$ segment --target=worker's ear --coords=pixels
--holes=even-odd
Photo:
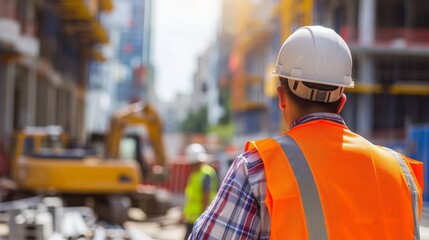
[[[347,98],[345,94],[343,93],[340,99],[340,103],[337,111],[338,115],[342,110],[347,100]]]
[[[279,106],[281,110],[284,110],[286,106],[286,102],[285,91],[282,86],[278,86],[277,88],[277,92],[279,101]]]

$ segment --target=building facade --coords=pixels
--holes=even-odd
[[[315,1],[315,10],[318,14],[315,22],[334,28],[347,42],[352,52],[356,87],[348,92],[348,104],[345,109],[344,115],[347,120],[349,127],[366,136],[381,141],[387,140],[391,141],[403,139],[406,135],[406,129],[408,124],[424,123],[429,121],[429,110],[427,106],[429,98],[429,21],[426,16],[429,9],[429,2],[421,0],[412,1],[386,0],[352,0],[348,1]]]
[[[0,140],[7,142],[14,130],[28,126],[60,125],[70,134],[71,139],[79,143],[85,139],[84,125],[85,107],[86,103],[85,92],[87,88],[89,63],[94,60],[99,60],[104,57],[97,50],[97,46],[108,42],[108,37],[99,19],[101,12],[112,10],[113,6],[110,0],[96,0],[84,1],[64,0],[60,1],[52,0],[37,1],[29,0],[0,0],[0,58],[2,62],[0,66],[0,124]]]
[[[397,144],[405,144],[407,125],[429,122],[428,104],[429,82],[429,57],[428,53],[429,41],[429,22],[425,16],[429,9],[429,2],[421,0],[414,1],[360,0],[335,1],[325,0],[305,0],[301,1],[281,0],[276,1],[261,0],[257,1],[241,1],[240,12],[235,19],[241,24],[235,39],[234,46],[230,54],[230,68],[232,72],[232,84],[233,114],[236,125],[237,144],[241,145],[245,140],[273,135],[284,129],[278,107],[276,92],[277,80],[272,78],[270,74],[276,61],[276,55],[283,41],[295,30],[301,26],[310,24],[331,27],[345,39],[351,50],[353,58],[353,77],[357,87],[347,90],[348,102],[342,114],[351,129],[375,141],[393,146]]]

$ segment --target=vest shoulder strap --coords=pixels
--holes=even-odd
[[[265,172],[267,180],[267,195],[266,204],[270,214],[271,221],[271,238],[275,239],[280,236],[273,236],[277,233],[281,233],[280,239],[286,236],[300,236],[304,239],[315,239],[319,240],[328,239],[325,218],[323,211],[317,186],[306,158],[298,145],[293,138],[288,135],[284,135],[276,137],[247,143],[245,150],[257,149],[264,163]],[[289,214],[286,216],[276,216],[279,210],[272,210],[281,207],[287,207]],[[286,220],[289,225],[287,229],[283,229]],[[280,206],[285,201],[287,201],[288,206]],[[294,199],[298,199],[298,201],[291,201]],[[278,186],[280,182],[283,186]]]

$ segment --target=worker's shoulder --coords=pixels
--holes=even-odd
[[[251,149],[245,151],[236,157],[233,163],[233,167],[237,169],[239,168],[243,168],[247,175],[252,176],[250,175],[256,174],[263,170],[263,162],[259,153],[256,149]]]
[[[261,158],[259,153],[256,148],[254,149],[250,149],[245,151],[238,156],[237,157],[236,159],[240,161],[242,161],[247,164],[256,162],[261,161]]]
[[[230,168],[228,176],[235,179],[234,183],[239,184],[248,184],[253,196],[258,199],[264,199],[265,184],[266,180],[265,176],[264,165],[259,153],[256,149],[250,149],[238,155],[235,159]]]

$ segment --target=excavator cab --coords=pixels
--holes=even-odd
[[[122,159],[119,161],[135,161],[139,167],[143,181],[147,179],[150,174],[150,166],[154,163],[150,163],[153,158],[151,153],[148,157],[147,152],[151,147],[146,145],[150,144],[150,142],[147,138],[147,136],[134,132],[126,133],[121,137],[119,144],[119,150],[118,159]],[[105,155],[104,142],[105,144],[106,135],[101,133],[93,133],[89,136],[89,140],[87,148],[93,150],[96,155]]]
[[[142,170],[142,177],[145,181],[149,179],[152,181],[159,182],[165,180],[167,175],[166,158],[163,139],[162,138],[162,122],[154,108],[150,105],[142,102],[138,102],[125,106],[114,113],[111,118],[109,130],[105,138],[105,154],[107,158],[116,159],[121,159],[124,157],[132,157],[132,159],[136,159]]]

